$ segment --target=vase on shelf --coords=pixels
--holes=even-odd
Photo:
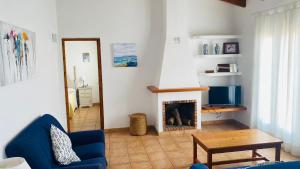
[[[202,48],[203,54],[204,55],[208,55],[209,53],[209,45],[207,44],[203,44],[203,50]]]
[[[221,47],[217,42],[214,47],[214,54],[216,55],[220,55],[221,54],[220,50],[221,52]]]

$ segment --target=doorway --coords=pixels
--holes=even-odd
[[[104,129],[103,95],[102,74],[100,39],[98,38],[63,38],[62,41],[63,58],[64,70],[65,98],[66,102],[67,122],[69,132],[75,132],[80,131]]]

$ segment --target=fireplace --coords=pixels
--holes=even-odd
[[[195,100],[181,100],[179,101],[164,101],[162,106],[163,110],[163,127],[164,131],[185,130],[196,129],[197,127],[197,101]]]

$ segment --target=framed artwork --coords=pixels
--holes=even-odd
[[[137,67],[138,63],[137,62],[136,48],[136,44],[134,43],[115,43],[117,44],[113,44],[113,65],[116,67]]]
[[[240,53],[239,48],[239,43],[237,42],[230,42],[228,43],[224,43],[223,46],[223,54],[238,54]]]
[[[35,48],[36,38],[35,33],[30,31],[10,24],[0,21],[0,86],[4,86],[12,84],[29,79],[36,73],[36,57]]]
[[[86,52],[87,53],[82,53],[82,60],[85,64],[85,62],[90,62],[90,53]]]

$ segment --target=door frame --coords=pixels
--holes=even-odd
[[[95,41],[97,44],[97,50],[98,70],[98,80],[99,90],[100,110],[100,120],[101,124],[100,125],[102,130],[104,130],[104,116],[103,97],[103,88],[102,73],[102,69],[101,50],[101,43],[100,38],[62,38],[62,48],[63,56],[62,54],[63,59],[64,73],[64,82],[65,98],[67,117],[67,125],[69,133],[70,131],[69,110],[68,88],[67,78],[66,55],[66,51],[65,44],[66,42],[75,41]]]

